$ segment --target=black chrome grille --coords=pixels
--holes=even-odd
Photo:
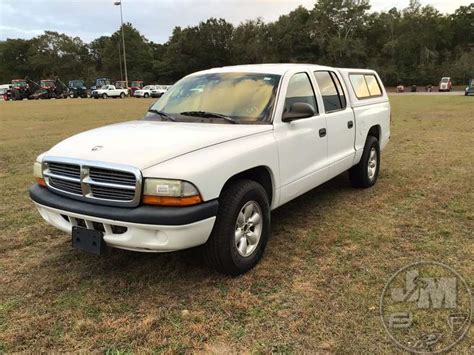
[[[92,195],[96,198],[107,199],[117,200],[124,201],[128,201],[133,200],[135,194],[135,190],[125,190],[117,188],[105,187],[101,186],[91,185],[90,187]]]
[[[108,205],[128,206],[132,207],[138,205],[140,201],[142,180],[140,171],[132,167],[125,167],[121,165],[116,166],[112,164],[110,166],[100,163],[93,163],[85,161],[77,161],[68,159],[64,162],[57,158],[51,158],[50,162],[46,157],[43,167],[43,172],[47,185],[53,190],[59,193],[65,193],[69,196],[101,204]]]
[[[91,166],[89,174],[90,178],[98,182],[112,183],[117,184],[131,186],[136,186],[136,178],[134,174],[127,172],[110,170],[92,167]]]
[[[57,163],[49,163],[48,166],[50,171],[54,174],[70,177],[79,179],[80,177],[80,166],[78,165],[69,164]]]
[[[80,182],[73,182],[56,178],[50,177],[49,180],[49,184],[53,187],[60,190],[70,193],[76,194],[78,195],[82,195],[82,191],[81,184]]]

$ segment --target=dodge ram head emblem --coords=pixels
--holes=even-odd
[[[94,151],[98,151],[102,149],[104,147],[100,145],[96,145],[98,146],[95,146],[90,150]]]

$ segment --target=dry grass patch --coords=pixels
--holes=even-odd
[[[35,156],[71,134],[109,123],[140,117],[152,101],[135,99],[117,100],[75,100],[31,101],[0,103],[0,351],[62,351],[95,350],[112,353],[165,351],[182,352],[197,350],[217,352],[242,351],[282,352],[295,351],[322,352],[395,352],[395,348],[382,328],[378,312],[379,297],[386,281],[398,268],[419,260],[434,260],[447,263],[463,275],[472,288],[474,275],[473,202],[473,134],[472,99],[463,97],[396,96],[391,99],[393,106],[392,141],[382,157],[382,171],[378,184],[370,190],[353,190],[344,174],[273,212],[272,236],[263,260],[253,271],[238,278],[223,277],[204,267],[196,250],[160,255],[148,255],[115,250],[100,258],[73,251],[66,235],[42,222],[28,198],[27,191],[32,182],[31,167]],[[472,335],[455,347],[456,352],[470,352],[474,343]]]

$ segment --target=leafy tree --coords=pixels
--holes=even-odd
[[[223,19],[212,18],[197,25],[184,28],[176,27],[168,41],[161,45],[148,40],[128,22],[124,27],[129,81],[141,79],[147,82],[171,83],[192,72],[212,67],[237,64],[276,62],[307,62],[346,67],[369,67],[379,71],[386,85],[394,85],[402,81],[405,85],[418,84],[436,84],[441,76],[450,75],[457,83],[464,83],[474,75],[474,4],[462,6],[452,15],[444,15],[431,6],[422,6],[419,0],[411,0],[407,8],[371,13],[369,0],[318,0],[311,11],[301,6],[272,23],[265,23],[260,19],[246,21],[235,27]],[[121,28],[110,36],[102,36],[87,44],[78,38],[50,31],[29,40],[9,39],[0,42],[0,81],[7,82],[14,78],[30,77],[36,80],[47,77],[60,76],[63,81],[80,78],[91,82],[95,77],[106,76],[114,80],[120,79],[123,73],[121,69]]]

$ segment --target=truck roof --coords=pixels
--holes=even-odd
[[[367,69],[361,69],[339,68],[332,67],[314,64],[281,63],[272,63],[268,64],[255,64],[231,66],[222,67],[218,67],[194,73],[190,75],[210,74],[215,73],[238,72],[261,73],[268,74],[283,75],[290,70],[337,70],[343,72],[374,72],[373,70]]]

